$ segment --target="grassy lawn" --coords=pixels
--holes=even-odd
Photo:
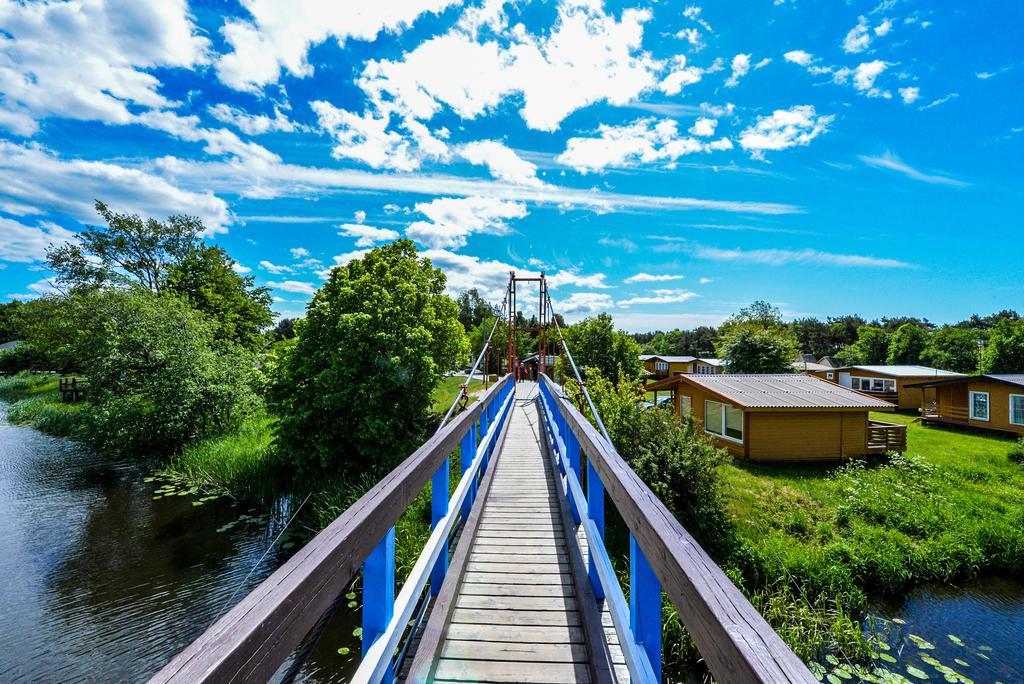
[[[459,388],[466,381],[466,377],[458,376],[443,377],[433,390],[431,412],[433,414],[443,416],[458,396]],[[468,387],[470,397],[469,404],[475,401],[474,393],[483,388],[483,383],[479,380],[472,380]]]
[[[81,422],[79,414],[85,403],[63,403],[60,398],[59,389],[59,375],[47,373],[33,374],[23,373],[13,376],[0,378],[0,400],[12,403],[6,418],[12,423],[30,425],[49,434],[60,436],[76,436]]]
[[[748,586],[781,585],[809,604],[828,596],[830,609],[856,616],[863,610],[867,594],[898,593],[924,581],[951,581],[987,573],[1024,577],[1024,468],[1007,458],[1013,440],[996,436],[921,425],[910,415],[878,414],[875,418],[908,425],[908,450],[904,457],[828,466],[760,465],[741,463],[723,466],[727,504],[738,539],[737,567]]]

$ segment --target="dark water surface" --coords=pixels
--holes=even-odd
[[[169,496],[154,501],[155,484],[143,482],[147,472],[135,463],[114,463],[64,439],[49,437],[33,429],[9,425],[4,419],[6,405],[0,403],[0,593],[0,682],[144,681],[275,569],[298,547],[272,551],[257,565],[288,516],[284,502],[262,516],[222,498],[194,507],[195,496]],[[352,645],[353,611],[342,611],[314,653],[301,679],[320,682],[338,680],[352,668],[353,656],[339,656],[337,647]]]
[[[932,681],[948,681],[931,660],[935,660],[979,684],[996,682],[1015,683],[1024,682],[1024,583],[1000,578],[985,578],[959,586],[929,585],[917,588],[904,598],[896,601],[879,602],[872,606],[874,614],[882,618],[868,626],[881,634],[890,647],[889,652],[899,662],[884,664],[891,670],[915,680],[907,671],[907,665],[927,673]]]

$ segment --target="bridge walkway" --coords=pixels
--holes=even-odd
[[[429,621],[440,634],[430,674],[411,677],[408,681],[467,682],[539,682],[558,683],[608,681],[607,650],[599,612],[581,610],[581,606],[593,605],[593,595],[580,601],[579,592],[589,593],[583,563],[576,542],[576,532],[564,501],[564,488],[556,467],[543,446],[536,383],[520,382],[516,388],[517,400],[510,417],[507,436],[492,465],[493,475],[484,493],[481,512],[466,532],[468,552],[461,568],[455,558],[446,580],[452,599],[450,608],[440,603]]]

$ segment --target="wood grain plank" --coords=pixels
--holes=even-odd
[[[488,642],[449,640],[442,649],[442,657],[453,659],[507,661],[520,662],[569,663],[587,663],[588,651],[583,644],[526,643],[508,642]]]
[[[508,661],[474,661],[443,658],[439,662],[435,681],[466,682],[477,682],[499,684],[513,683],[532,684],[573,684],[590,682],[588,665],[576,663],[539,663]]]
[[[577,611],[578,609],[575,598],[557,597],[530,597],[515,595],[496,596],[472,595],[463,593],[459,598],[456,604],[458,608],[499,610],[507,611],[526,610],[561,611]]]

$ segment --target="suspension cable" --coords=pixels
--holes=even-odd
[[[551,313],[551,317],[555,324],[556,329],[577,380],[581,387],[590,409],[596,420],[600,430],[610,446],[614,449],[612,441],[598,412],[585,383],[576,365],[559,324],[550,296],[548,294],[547,299],[548,307]]]
[[[471,382],[480,363],[490,346],[491,340],[499,322],[503,320],[509,296],[507,290],[500,309],[490,332],[468,376],[466,385],[462,385],[459,392],[440,423],[435,433],[436,434],[442,430],[447,423],[460,401],[468,394],[467,390],[469,382]],[[484,369],[484,373],[489,373],[489,369]]]

